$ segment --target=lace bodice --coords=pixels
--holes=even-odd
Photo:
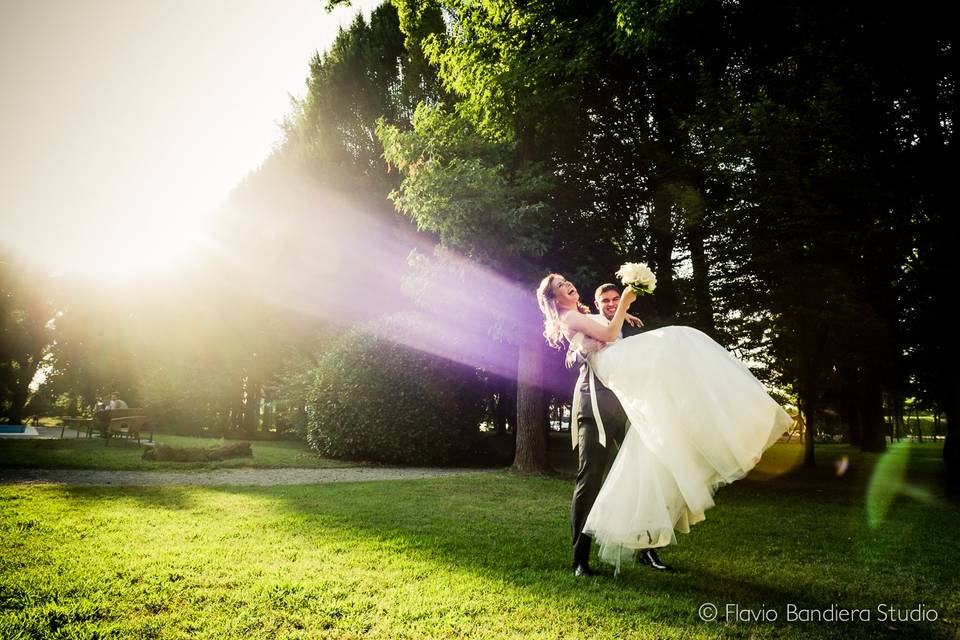
[[[593,338],[581,332],[577,332],[570,338],[566,358],[566,364],[567,368],[573,368],[587,359],[591,353],[595,353],[607,346],[607,343]]]

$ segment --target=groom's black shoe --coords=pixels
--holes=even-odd
[[[579,564],[574,567],[574,573],[576,577],[585,577],[594,576],[594,573],[587,564]]]
[[[672,567],[669,566],[662,562],[654,548],[648,548],[640,551],[638,559],[641,564],[646,564],[659,571],[673,571]]]

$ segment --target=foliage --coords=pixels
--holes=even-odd
[[[52,326],[52,338],[44,365],[45,379],[37,394],[58,398],[57,405],[68,407],[67,414],[90,415],[98,398],[106,402],[112,392],[117,391],[131,407],[139,404],[136,392],[138,384],[136,354],[145,338],[153,338],[138,331],[143,308],[131,308],[142,303],[142,299],[131,305],[130,292],[123,290],[98,290],[92,286],[65,279],[61,284],[57,316]]]
[[[369,333],[358,330],[349,331],[324,356],[317,369],[308,404],[308,442],[321,456],[412,464],[440,464],[461,461],[472,450],[484,410],[474,369],[428,353],[408,348],[390,339],[390,332],[404,330],[404,323],[392,322],[386,330]]]
[[[299,345],[289,350],[277,375],[273,398],[273,403],[275,414],[275,422],[278,433],[294,433],[305,439],[307,431],[307,406],[310,387],[314,377],[314,373],[325,350],[333,337],[329,334],[324,334],[311,345]]]
[[[156,362],[144,370],[140,387],[141,404],[149,410],[151,419],[157,427],[174,433],[189,434],[222,434],[228,426],[222,402],[231,395],[231,386],[225,378],[210,375],[213,368],[188,357],[179,362],[169,359],[165,362]]]
[[[29,387],[42,363],[51,340],[52,326],[56,312],[50,278],[28,267],[15,256],[5,254],[0,259],[0,416],[14,424],[20,424],[24,416],[23,412],[30,393]]]
[[[368,24],[360,12],[348,29],[341,31],[328,51],[311,58],[306,97],[293,103],[293,111],[284,122],[285,142],[279,151],[280,155],[294,157],[321,180],[372,204],[383,204],[382,196],[395,184],[395,176],[389,175],[383,161],[383,150],[374,133],[378,117],[398,126],[409,126],[415,107],[420,101],[437,99],[439,92],[434,72],[429,68],[416,48],[405,48],[396,8],[386,2],[372,12]],[[439,11],[420,14],[424,22],[442,29]]]
[[[397,1],[402,28],[410,41],[422,47],[428,60],[437,66],[439,79],[457,99],[452,108],[423,105],[416,112],[413,132],[401,136],[387,126],[378,128],[388,159],[404,171],[401,187],[391,195],[399,210],[416,220],[419,228],[437,233],[443,245],[495,269],[530,293],[548,269],[544,258],[574,264],[586,252],[577,249],[575,236],[563,238],[561,221],[573,220],[556,202],[558,172],[553,159],[571,127],[586,121],[578,100],[580,85],[591,71],[595,41],[602,50],[604,41],[594,39],[595,10],[571,4],[472,3],[453,0],[438,3],[447,18],[447,30],[423,34],[418,27],[418,2]],[[543,471],[546,460],[543,437],[542,349],[537,346],[540,322],[530,294],[524,304],[513,308],[517,328],[512,334],[518,344],[517,389],[517,469]],[[551,251],[562,246],[573,252]]]
[[[437,235],[442,244],[483,263],[504,268],[519,256],[537,256],[545,252],[546,216],[550,212],[544,201],[551,184],[539,164],[513,168],[516,144],[485,140],[464,117],[443,107],[420,104],[413,119],[413,131],[404,131],[379,121],[377,135],[383,142],[387,161],[405,171],[405,180],[390,196],[399,211],[411,217],[420,229]]]
[[[456,262],[443,254],[456,252],[528,290],[546,271],[561,271],[587,292],[628,259],[653,263],[661,285],[634,310],[651,326],[677,322],[697,325],[754,364],[757,375],[797,399],[815,430],[818,417],[838,414],[847,438],[869,449],[883,448],[883,397],[895,414],[910,395],[947,415],[954,468],[960,470],[958,341],[947,311],[954,295],[952,256],[955,233],[951,169],[956,166],[956,28],[938,12],[906,11],[893,5],[624,0],[596,3],[441,0],[393,0],[343,30],[329,49],[310,60],[306,94],[284,122],[285,142],[235,193],[217,224],[217,253],[193,272],[211,272],[213,281],[165,307],[156,282],[136,291],[48,296],[39,276],[18,276],[4,263],[0,387],[7,416],[29,399],[26,386],[42,360],[47,379],[30,406],[82,413],[98,395],[116,389],[132,399],[139,393],[181,415],[190,407],[228,429],[270,429],[270,417],[259,408],[276,403],[275,424],[285,430],[303,428],[304,374],[315,366],[311,335],[320,325],[356,321],[349,313],[323,311],[362,281],[398,291],[406,267],[401,257],[321,260],[314,256],[348,254],[342,247],[378,247],[383,235],[442,246],[421,272],[436,273]],[[502,313],[476,334],[531,345],[537,338],[522,334],[524,303],[493,296],[520,321],[509,327]],[[535,393],[518,398],[518,408],[543,403]],[[289,317],[290,306],[308,317],[300,324]],[[190,322],[175,319],[181,309],[190,309]]]

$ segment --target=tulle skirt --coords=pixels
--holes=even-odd
[[[793,420],[771,397],[746,366],[707,335],[691,327],[671,326],[623,339],[590,356],[590,364],[598,378],[619,397],[631,424],[583,529],[599,543],[601,559],[618,567],[638,549],[660,547],[676,541],[675,531],[687,533],[692,525],[705,519],[705,511],[714,505],[713,496],[718,487],[743,477],[756,465],[764,451],[786,432]]]

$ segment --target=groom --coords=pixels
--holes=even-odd
[[[582,529],[601,487],[607,464],[616,455],[609,450],[614,441],[618,449],[625,435],[628,418],[615,394],[603,385],[590,371],[588,364],[584,361],[574,390],[571,432],[574,448],[578,448],[578,471],[571,512],[573,540],[573,564],[576,577],[594,575],[589,566],[589,558],[592,539]],[[600,314],[592,317],[608,323],[612,320],[620,300],[620,290],[615,284],[606,283],[596,289],[594,303]],[[653,548],[640,551],[639,561],[661,571],[670,569],[660,559]],[[642,331],[643,323],[629,314],[621,332],[621,337],[628,337]]]

